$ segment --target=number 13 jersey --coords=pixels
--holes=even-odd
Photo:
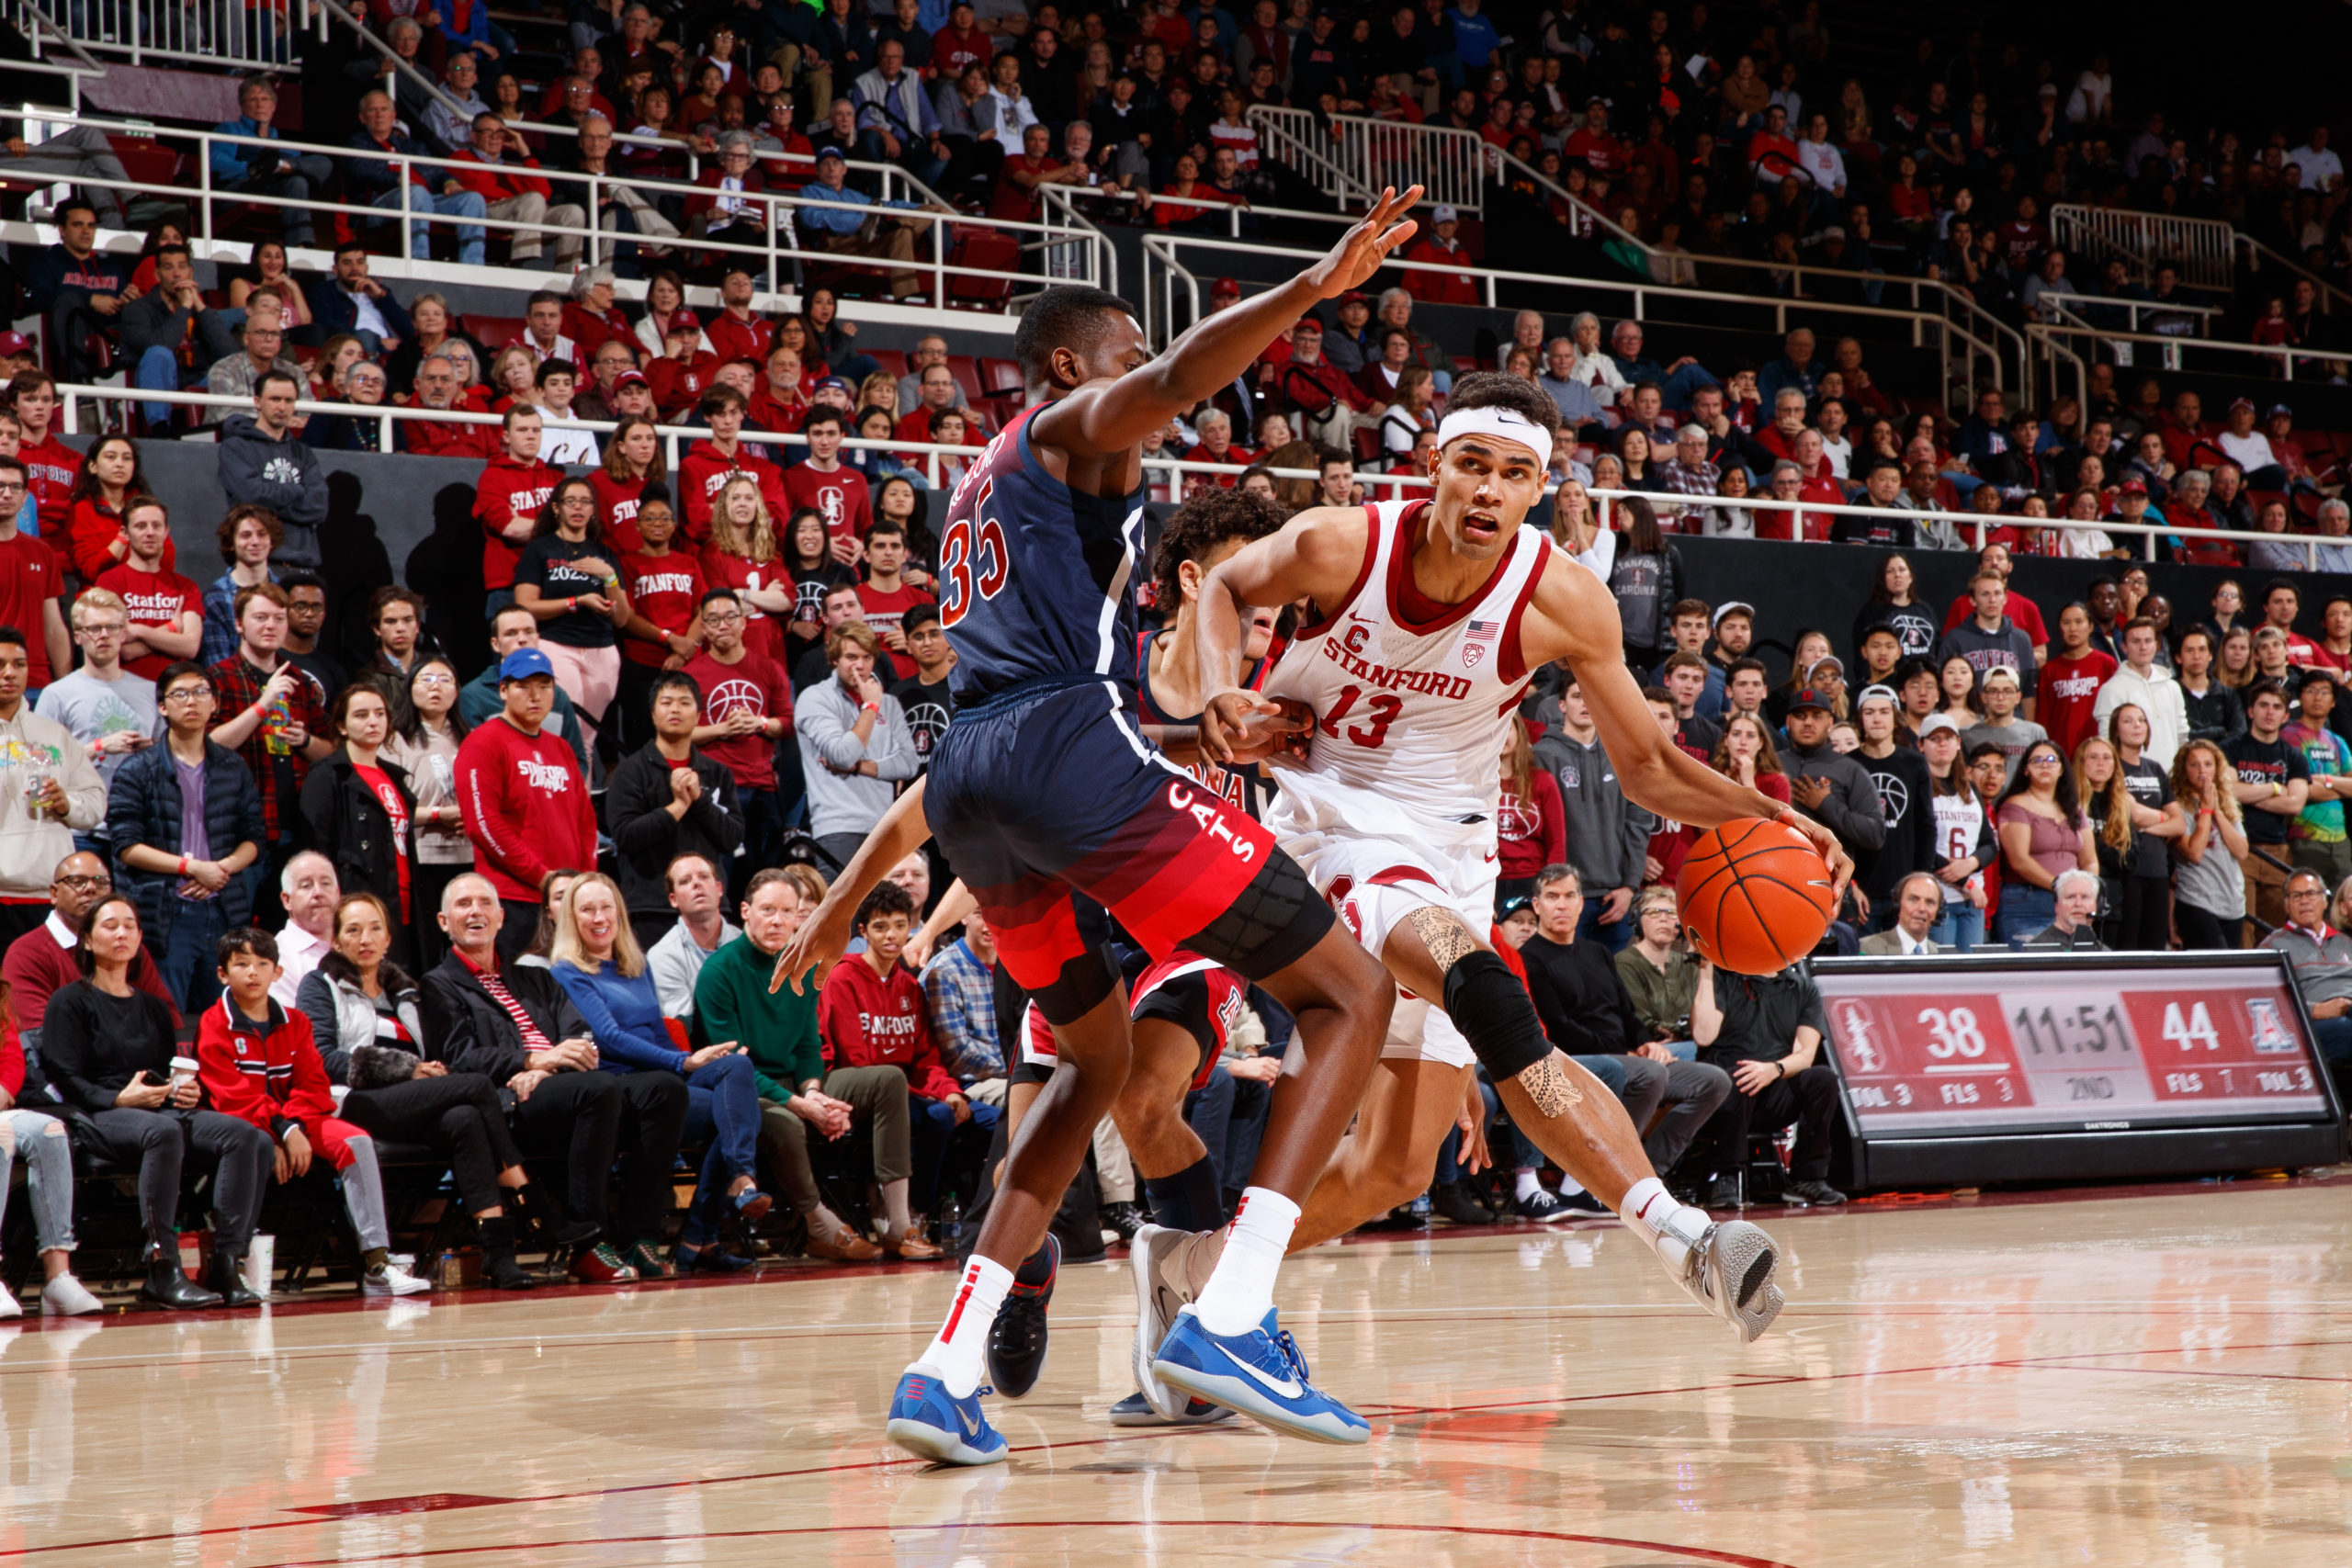
[[[1279,758],[1273,766],[1281,791],[1265,821],[1279,837],[1329,832],[1397,839],[1452,849],[1495,844],[1502,739],[1528,682],[1521,649],[1521,621],[1551,554],[1551,543],[1541,528],[1521,527],[1481,590],[1424,621],[1412,615],[1411,551],[1430,522],[1428,501],[1367,504],[1368,539],[1357,578],[1340,604],[1317,607],[1323,618],[1303,626],[1263,687],[1267,696],[1296,699],[1313,710],[1317,721],[1305,763]]]

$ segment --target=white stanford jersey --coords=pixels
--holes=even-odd
[[[1414,539],[1430,502],[1420,500],[1366,505],[1370,526],[1364,558],[1347,599],[1299,631],[1263,687],[1267,695],[1303,701],[1317,716],[1306,764],[1276,760],[1280,794],[1265,822],[1280,837],[1333,831],[1453,847],[1496,843],[1501,740],[1529,679],[1521,654],[1521,621],[1553,548],[1543,529],[1521,527],[1482,591],[1428,623],[1412,622],[1404,611]]]

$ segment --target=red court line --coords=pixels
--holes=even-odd
[[[2043,1370],[2185,1378],[2219,1378],[2260,1381],[2300,1381],[2343,1384],[2352,1382],[2352,1377],[2260,1372],[2235,1372],[2182,1368],[2136,1368],[2079,1367],[2062,1364],[2045,1364],[2035,1369]]]
[[[1756,1556],[1643,1540],[1522,1529],[1349,1521],[1100,1519],[999,1521],[910,1526],[883,1524],[808,1527],[650,1536],[598,1537],[567,1540],[401,1551],[378,1557],[288,1560],[258,1568],[329,1568],[334,1564],[384,1562],[584,1546],[650,1545],[727,1540],[776,1540],[848,1534],[1061,1529],[1073,1528],[1317,1530],[1357,1530],[1583,1544],[1664,1552],[1689,1561],[1724,1564],[1732,1568],[1793,1568],[1791,1564]]]

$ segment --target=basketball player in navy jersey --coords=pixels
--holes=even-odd
[[[1154,750],[1136,725],[1133,582],[1143,523],[1142,441],[1232,381],[1310,307],[1363,284],[1412,233],[1417,188],[1389,193],[1317,264],[1282,285],[1199,321],[1155,359],[1125,301],[1104,290],[1051,288],[1023,315],[1014,342],[1030,406],[974,463],[952,498],[938,555],[941,618],[956,650],[956,719],[933,752],[921,815],[997,933],[1001,962],[1055,1029],[1059,1060],[1010,1148],[989,1215],[937,1337],[901,1377],[887,1426],[892,1441],[928,1459],[964,1465],[1001,1461],[1008,1450],[978,1402],[989,1332],[1022,1264],[1039,1252],[1060,1199],[1128,1074],[1128,998],[1086,904],[1101,905],[1158,960],[1183,949],[1261,984],[1297,1017],[1296,1047],[1277,1087],[1258,1162],[1217,1265],[1188,1313],[1189,1344],[1221,1381],[1202,1393],[1290,1435],[1348,1444],[1367,1439],[1363,1419],[1316,1389],[1272,1304],[1272,1287],[1300,1207],[1345,1132],[1385,1036],[1393,987],[1264,829]],[[777,966],[779,980],[841,953],[849,911],[830,896]],[[893,808],[842,874],[853,886],[904,855],[912,814]],[[1220,762],[1240,763],[1282,738],[1238,715],[1224,729]]]
[[[1296,701],[1319,715],[1304,761],[1273,758],[1280,791],[1267,823],[1406,992],[1348,1153],[1311,1194],[1292,1245],[1312,1247],[1419,1192],[1445,1133],[1455,1122],[1473,1060],[1484,1065],[1517,1124],[1648,1242],[1691,1295],[1752,1340],[1780,1309],[1770,1238],[1744,1222],[1719,1224],[1665,1192],[1621,1103],[1546,1040],[1529,995],[1484,940],[1492,908],[1499,743],[1534,669],[1559,659],[1573,664],[1627,796],[1661,816],[1707,828],[1741,817],[1779,817],[1812,838],[1842,888],[1852,868],[1826,829],[1689,758],[1665,740],[1623,660],[1617,612],[1605,585],[1522,522],[1542,492],[1558,419],[1552,400],[1531,383],[1488,372],[1458,381],[1430,459],[1429,499],[1301,512],[1276,536],[1244,547],[1215,566],[1195,599],[1203,751],[1217,759],[1246,720]],[[1214,1398],[1185,1334],[1193,1286],[1222,1242],[1147,1227],[1136,1241],[1135,1270],[1143,1302],[1136,1359],[1144,1394],[1167,1417],[1182,1416],[1184,1392]],[[1259,693],[1236,683],[1251,608],[1305,601],[1317,607]],[[1166,1325],[1156,1359],[1145,1345]]]

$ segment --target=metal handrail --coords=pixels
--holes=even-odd
[[[1718,292],[1619,279],[1577,277],[1481,267],[1465,265],[1413,262],[1391,255],[1382,266],[1404,270],[1470,275],[1483,282],[1486,306],[1495,308],[1498,283],[1531,283],[1556,288],[1612,290],[1633,296],[1632,317],[1644,320],[1650,295],[1772,309],[1776,331],[1783,335],[1790,330],[1790,310],[1810,306],[1815,310],[1909,321],[1915,347],[1925,347],[1926,327],[1931,322],[1941,330],[1936,346],[1943,361],[1943,381],[1949,386],[1952,339],[1962,341],[2000,364],[1992,347],[1955,323],[1920,312],[1885,307],[1837,304]],[[1175,253],[1181,247],[1291,257],[1306,264],[1320,258],[1317,254],[1263,244],[1169,232],[1145,236],[1144,324],[1156,344],[1173,334],[1177,318],[1173,290],[1180,276],[1189,295],[1189,320],[1200,319],[1198,277],[1178,262]],[[1155,260],[1170,270],[1170,297],[1163,308],[1157,304],[1149,271]]]
[[[764,258],[772,280],[779,257],[809,258],[859,272],[927,271],[933,276],[934,297],[944,301],[946,274],[1018,283],[1035,283],[1035,275],[945,264],[945,226],[965,225],[1049,236],[1069,244],[1069,232],[1037,221],[972,217],[946,208],[892,206],[762,191],[743,193],[740,199],[761,207],[766,215],[764,246],[697,238],[679,241],[700,249]],[[650,243],[601,229],[592,222],[580,225],[446,215],[410,205],[415,185],[403,180],[399,208],[275,197],[244,191],[215,192],[211,183],[210,146],[222,143],[456,171],[481,171],[482,164],[417,153],[386,158],[365,150],[207,130],[171,131],[170,135],[194,141],[199,149],[199,184],[193,195],[201,216],[201,240],[208,249],[214,244],[212,205],[215,200],[349,216],[370,222],[399,222],[402,259],[413,261],[413,224],[477,227],[582,238],[584,257],[593,265],[605,245]],[[931,258],[900,261],[777,243],[776,210],[801,208],[843,209],[926,224],[931,232]],[[712,194],[707,186],[632,175],[590,175],[569,171],[514,165],[515,169],[560,186],[580,188],[592,205],[605,185],[690,197]],[[150,185],[84,175],[78,185],[157,195]],[[1106,236],[1091,230],[1084,247],[1099,269],[1113,249]],[[153,128],[75,117],[72,123],[147,134]]]
[[[2313,570],[2320,539],[2310,536],[2275,536],[2112,520],[2086,523],[2063,518],[2029,518],[1904,507],[1898,514],[1911,521],[1942,522],[1973,531],[1979,549],[1995,528],[2120,533],[2145,538],[2147,558],[2154,559],[2158,537],[2223,539],[2236,543],[2286,539],[2303,547]],[[1814,501],[1783,502],[1770,496],[1663,498],[1654,493],[1588,487],[1602,525],[1607,525],[1609,506],[1637,496],[1655,505],[1755,511],[1884,516],[1887,509]],[[252,409],[254,400],[224,394],[84,384],[60,384],[60,415],[65,434],[78,434],[78,400]],[[387,443],[393,424],[407,420],[492,426],[503,424],[503,415],[469,410],[436,410],[412,405],[364,405],[304,399],[296,401],[298,413],[357,416],[380,420]],[[978,458],[983,447],[911,441],[845,438],[842,449],[917,454],[927,459],[931,481],[936,486],[940,457]],[[1142,459],[1146,467],[1175,474],[1238,475],[1257,466],[1151,456]],[[682,443],[710,437],[707,427],[657,424],[671,472],[678,468]],[[805,434],[746,429],[739,439],[754,446],[806,446]],[[1401,490],[1428,488],[1424,476],[1359,474],[1359,482]],[[574,418],[560,422],[563,428],[611,434],[617,422]],[[1275,479],[1318,479],[1317,469],[1269,468]]]
[[[1638,251],[1648,260],[1663,259],[1706,268],[1727,267],[1789,275],[1801,298],[1805,274],[1909,291],[1913,310],[1920,310],[1923,294],[1938,300],[1941,307],[1932,317],[1970,334],[1971,343],[1998,344],[2006,338],[2013,352],[2020,389],[2026,384],[2030,355],[2023,334],[1945,282],[1914,275],[1892,275],[1827,267],[1803,262],[1781,263],[1732,256],[1663,252],[1623,228],[1591,204],[1561,186],[1530,164],[1503,150],[1491,150],[1499,165],[1525,175],[1532,184],[1571,205],[1595,226]],[[2006,388],[2003,357],[1988,349],[1987,355],[1995,367],[1995,385]],[[1966,329],[1951,318],[1955,310],[1970,320]]]
[[[2092,326],[2083,321],[2037,323],[2048,333],[2088,333],[2109,343],[2143,343],[2171,347],[2250,355],[2282,362],[2281,379],[2294,380],[2294,362],[2300,359],[2352,366],[2352,351],[2323,349],[2298,345],[2265,344],[2120,331]]]
[[[2052,301],[2067,320],[2063,324],[2077,325],[2088,330],[2104,331],[2090,321],[2085,312],[2094,310],[2121,310],[2129,312],[2129,324],[2125,331],[2138,332],[2141,311],[2196,316],[2201,321],[2223,314],[2224,307],[2188,305],[2163,301],[2128,299],[2045,289],[2037,296],[2037,302]]]

